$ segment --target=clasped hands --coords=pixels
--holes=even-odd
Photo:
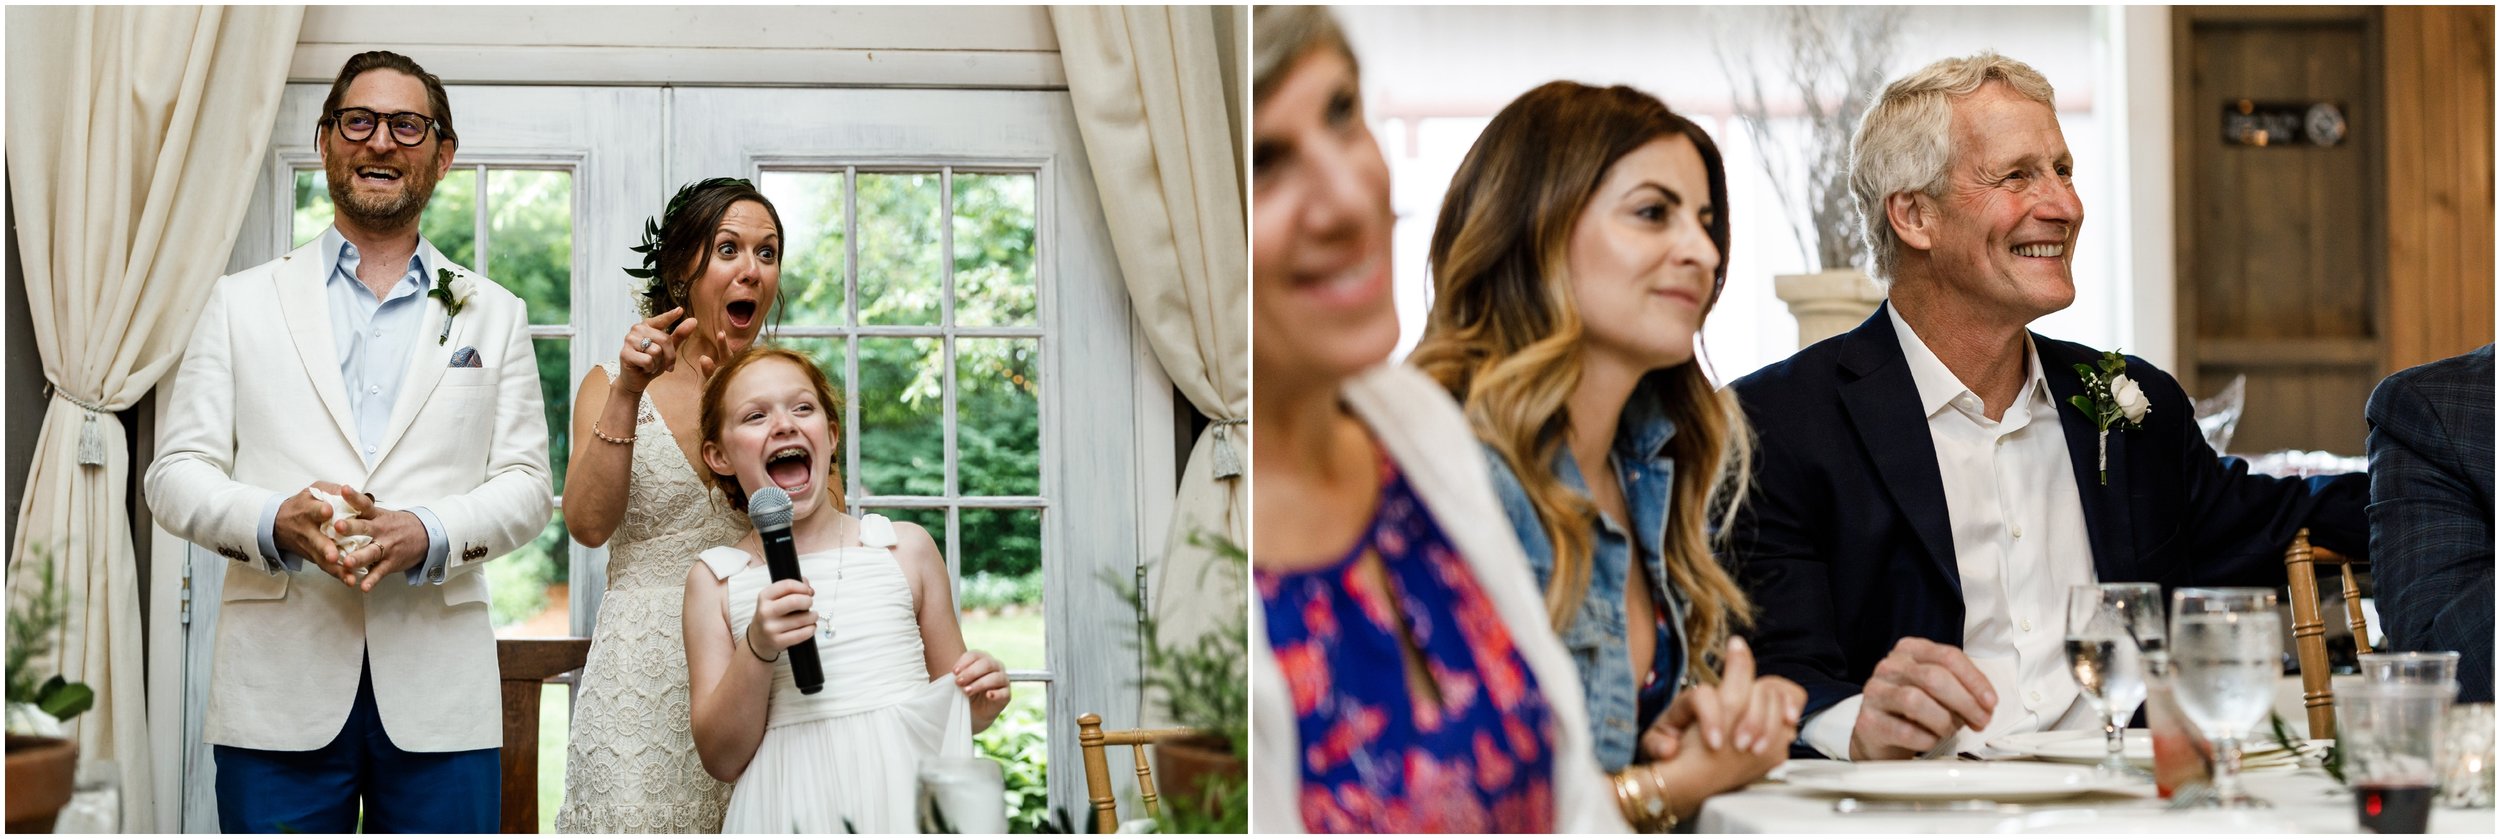
[[[1642,736],[1639,749],[1652,764],[1708,763],[1693,770],[1677,770],[1680,785],[1701,785],[1706,795],[1745,785],[1785,761],[1790,743],[1794,741],[1806,694],[1795,682],[1776,676],[1756,676],[1754,658],[1743,638],[1730,637],[1722,657],[1721,677],[1716,685],[1696,685],[1682,691]]]
[[[307,558],[332,577],[353,588],[368,592],[385,576],[402,573],[424,561],[431,544],[425,526],[412,512],[378,507],[372,497],[349,486],[319,481],[281,503],[274,530],[279,550]],[[315,493],[325,493],[343,499],[351,514],[340,518],[338,509]]]

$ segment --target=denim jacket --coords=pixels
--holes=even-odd
[[[1642,729],[1638,717],[1639,675],[1631,671],[1625,601],[1632,545],[1618,523],[1599,515],[1588,594],[1561,638],[1579,668],[1598,760],[1607,772],[1619,771],[1632,762]],[[1663,549],[1675,464],[1664,450],[1676,431],[1673,423],[1644,388],[1628,403],[1609,455],[1641,545],[1650,547],[1646,554],[1655,600],[1663,600],[1668,629],[1665,642],[1676,648],[1675,687],[1679,690],[1690,670],[1682,655],[1684,602],[1665,573]],[[1554,551],[1517,475],[1496,451],[1486,446],[1494,487],[1542,588],[1553,585]],[[1559,450],[1551,466],[1563,485],[1586,494],[1586,481],[1568,450]]]

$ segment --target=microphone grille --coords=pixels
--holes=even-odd
[[[786,529],[792,525],[792,502],[787,492],[778,487],[767,486],[759,489],[749,495],[747,506],[751,520],[758,530]]]

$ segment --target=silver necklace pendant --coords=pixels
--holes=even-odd
[[[823,644],[832,642],[836,635],[830,617],[819,615],[817,621],[816,639],[818,643]]]

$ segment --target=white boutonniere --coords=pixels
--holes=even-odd
[[[438,345],[447,343],[449,333],[453,320],[475,293],[475,281],[466,274],[456,274],[449,269],[438,269],[438,280],[427,295],[442,301],[445,312],[443,323],[438,339]]]
[[[2077,363],[2074,367],[2085,386],[2085,393],[2070,398],[2069,402],[2092,420],[2099,432],[2098,465],[2100,484],[2107,485],[2107,441],[2109,432],[2140,429],[2151,407],[2140,386],[2125,374],[2126,362],[2124,356],[2114,351],[2107,351],[2099,361],[2097,370],[2091,365]]]

